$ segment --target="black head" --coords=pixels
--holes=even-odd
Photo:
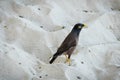
[[[83,27],[85,27],[85,25],[81,23],[76,23],[78,24],[75,24],[71,32],[77,34],[78,36]]]
[[[75,24],[73,29],[76,30],[81,30],[85,25],[81,23],[76,23],[78,24]]]

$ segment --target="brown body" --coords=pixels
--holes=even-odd
[[[79,38],[79,34],[82,28],[82,26],[85,26],[82,24],[76,24],[72,30],[65,39],[60,46],[57,51],[53,56],[53,57],[50,61],[49,63],[52,64],[55,59],[59,56],[63,54],[68,55],[66,62],[69,62],[70,64],[70,57],[73,52],[75,49],[78,43]]]
[[[70,57],[76,47],[76,46],[78,42],[78,37],[76,37],[77,35],[71,32],[65,39],[59,48],[58,47],[57,53],[61,52],[60,53],[59,55],[64,54],[69,56],[67,57]]]

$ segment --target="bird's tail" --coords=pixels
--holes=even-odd
[[[59,55],[54,54],[56,55],[53,55],[53,56],[49,63],[52,64],[58,56]]]

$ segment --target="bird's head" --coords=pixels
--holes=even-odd
[[[76,23],[78,24],[75,24],[73,29],[76,30],[81,30],[84,26],[84,28],[87,27],[86,25],[81,23]]]

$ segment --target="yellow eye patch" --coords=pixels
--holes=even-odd
[[[78,26],[78,29],[82,28],[80,27],[82,26]]]

